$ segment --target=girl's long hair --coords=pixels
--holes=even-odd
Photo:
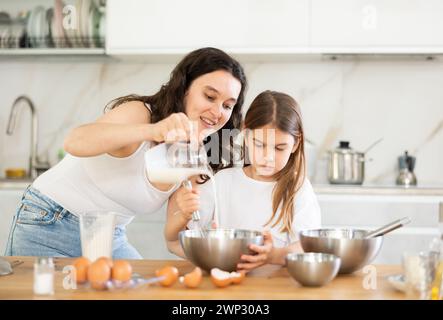
[[[294,199],[296,194],[301,187],[306,176],[304,148],[304,137],[302,121],[300,109],[298,104],[293,98],[286,94],[273,91],[264,91],[255,98],[247,112],[245,119],[245,129],[251,130],[260,128],[267,125],[271,125],[280,130],[293,136],[297,147],[295,151],[291,154],[285,167],[273,176],[277,182],[273,190],[273,194],[272,205],[273,211],[272,215],[265,225],[271,225],[271,227],[281,224],[281,232],[292,232],[292,227],[294,216]],[[280,214],[276,215],[280,208]],[[244,155],[248,155],[245,150]]]
[[[209,163],[214,173],[223,168],[232,166],[234,136],[229,140],[230,146],[224,146],[222,142],[222,133],[223,129],[231,130],[236,129],[241,130],[241,109],[244,102],[244,96],[247,85],[246,77],[243,69],[239,62],[234,59],[223,51],[215,48],[208,47],[195,50],[184,57],[173,70],[167,83],[161,86],[160,90],[156,93],[149,96],[137,95],[133,94],[117,98],[108,103],[104,110],[109,110],[127,102],[134,101],[141,101],[150,105],[152,110],[151,119],[151,123],[155,123],[164,119],[174,113],[185,112],[184,99],[188,89],[193,81],[197,78],[205,74],[220,70],[224,70],[228,72],[241,83],[241,90],[238,97],[229,120],[222,128],[205,139],[205,143],[209,142],[212,138],[217,139],[218,143],[219,155],[217,160]],[[229,148],[230,151],[228,157],[223,164],[222,157],[227,153],[222,151]],[[214,159],[209,153],[208,159]]]

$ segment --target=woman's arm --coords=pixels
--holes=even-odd
[[[65,139],[64,144],[65,151],[75,156],[82,157],[94,156],[107,153],[117,157],[125,157],[131,155],[139,146],[144,141],[153,141],[160,142],[165,141],[168,134],[178,129],[182,135],[180,139],[185,139],[189,133],[189,125],[187,116],[181,113],[173,114],[167,118],[152,125],[151,122],[150,113],[142,101],[132,101],[123,104],[113,109],[102,116],[93,123],[83,125],[73,129]]]

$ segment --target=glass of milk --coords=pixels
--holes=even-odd
[[[115,213],[102,211],[98,211],[96,212],[88,212],[80,215],[80,229],[82,252],[82,256],[86,257],[92,262],[101,257],[107,257],[112,258],[112,246],[115,221]]]

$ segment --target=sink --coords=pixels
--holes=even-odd
[[[0,190],[23,190],[27,188],[31,183],[32,185],[33,180],[28,178],[20,179],[14,179],[0,178]]]

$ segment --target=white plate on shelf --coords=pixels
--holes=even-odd
[[[32,46],[32,47],[34,46],[33,43],[33,22],[35,14],[35,8],[30,10],[27,21],[26,31],[28,39],[27,40],[28,44]]]
[[[82,10],[83,0],[77,0],[75,4],[77,15],[77,27],[75,30],[75,39],[76,47],[84,47],[83,39],[83,35],[82,31],[83,27]]]
[[[22,38],[25,32],[25,25],[21,23],[16,23],[11,26],[11,40],[9,44],[11,48],[19,48],[20,46],[20,41]]]
[[[55,0],[54,5],[54,18],[52,23],[53,35],[54,38],[54,34],[56,39],[53,39],[54,42],[56,47],[71,47],[70,41],[69,40],[68,31],[64,29],[63,24],[63,13],[62,11],[65,4],[60,0]]]
[[[75,48],[80,47],[81,47],[81,37],[79,29],[80,29],[80,6],[80,0],[76,0],[78,1],[74,4],[76,16],[75,19],[76,24],[72,26],[74,28],[72,29],[70,28],[64,29],[65,34],[68,39],[71,46]],[[63,19],[64,15],[62,18]]]
[[[52,8],[48,8],[46,12],[46,18],[47,30],[46,43],[48,47],[55,47],[53,40],[52,29],[52,22],[54,19],[54,9]]]
[[[106,28],[106,17],[105,13],[101,13],[101,16],[99,20],[100,21],[99,24],[99,47],[103,47],[105,46]]]
[[[0,13],[0,19],[2,22],[0,25],[0,48],[7,48],[8,46],[10,34],[11,23],[11,19],[8,13],[7,13],[3,11],[1,12]]]
[[[91,1],[89,0],[84,0],[82,1],[81,10],[81,32],[83,41],[82,41],[84,46],[86,47],[90,47],[90,37],[92,37],[93,36],[89,33],[90,17],[91,5]]]
[[[33,23],[33,27],[35,39],[34,42],[36,47],[40,48],[45,47],[45,38],[44,40],[46,29],[45,27],[46,23],[46,10],[41,6],[36,7],[35,16]]]
[[[90,47],[100,47],[99,35],[100,17],[101,17],[100,13],[97,8],[93,6],[91,8],[89,24],[90,45]]]
[[[93,7],[92,6],[88,16],[88,47],[92,47],[91,48],[95,47],[94,38],[94,16],[95,8]]]

